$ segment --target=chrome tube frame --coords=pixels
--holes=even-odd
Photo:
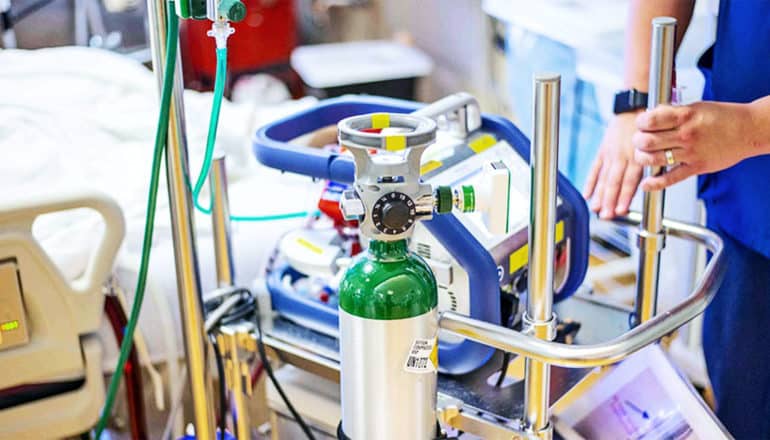
[[[533,132],[530,160],[531,186],[529,236],[529,258],[530,264],[528,280],[527,310],[523,319],[526,332],[541,340],[550,341],[554,339],[556,319],[552,311],[554,291],[554,254],[557,190],[559,125],[560,75],[544,74],[534,77]],[[539,360],[527,358],[525,364],[525,413],[523,419],[527,428],[541,438],[552,438],[552,431],[549,421],[549,411],[550,365]]]
[[[209,176],[211,200],[211,213],[217,280],[218,288],[234,286],[234,271],[232,259],[231,234],[229,204],[225,156],[220,153],[215,153]]]
[[[660,260],[660,253],[665,245],[662,222],[664,210],[665,190],[643,192],[643,216],[639,230],[638,245],[640,251],[637,275],[637,287],[634,320],[635,326],[648,320],[656,315]],[[671,103],[672,82],[675,50],[676,19],[669,17],[657,17],[652,20],[652,31],[650,59],[648,110],[653,109],[659,105]],[[666,167],[645,167],[644,173],[645,177],[660,175],[666,171]]]
[[[251,440],[251,425],[248,404],[248,396],[252,394],[249,365],[241,355],[242,340],[249,337],[254,328],[251,323],[246,322],[239,325],[222,326],[217,337],[223,350],[223,355],[226,360],[225,370],[226,378],[219,378],[226,381],[233,402],[236,437],[240,440]],[[218,288],[232,287],[234,283],[234,268],[232,258],[230,218],[225,156],[220,152],[216,152],[212,164],[209,177],[211,204],[211,216]]]
[[[688,322],[704,311],[716,292],[722,280],[726,267],[723,253],[723,242],[717,234],[701,226],[666,219],[662,220],[663,233],[705,245],[713,255],[697,285],[689,297],[665,313],[658,315],[623,334],[604,343],[579,346],[545,341],[508,329],[451,312],[444,312],[440,317],[440,328],[452,333],[495,348],[559,366],[578,368],[599,366],[613,364],[627,357],[646,346],[654,343]],[[641,223],[642,215],[632,212],[629,216],[616,219],[615,222],[624,225],[637,226]]]
[[[167,182],[173,241],[178,295],[180,305],[189,381],[193,404],[196,435],[200,440],[214,439],[215,420],[212,396],[212,383],[207,364],[207,345],[200,299],[200,284],[193,223],[191,194],[188,187],[189,175],[182,94],[183,88],[180,55],[177,59],[173,94],[169,114],[169,127],[166,152],[166,162]],[[163,81],[163,60],[165,56],[166,24],[166,0],[147,0],[150,39],[152,52],[153,68],[160,89]]]

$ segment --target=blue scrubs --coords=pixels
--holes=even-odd
[[[718,232],[725,240],[728,271],[723,284],[705,314],[704,331],[704,347],[709,375],[715,392],[718,417],[737,439],[770,439],[770,202],[765,193],[770,187],[770,154],[745,160],[726,170],[701,176],[699,180],[699,193],[707,208],[708,226]],[[770,0],[720,0],[716,43],[702,57],[699,64],[706,78],[704,100],[746,103],[770,94]]]

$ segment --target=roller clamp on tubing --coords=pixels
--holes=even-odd
[[[207,19],[213,22],[224,21],[238,22],[243,20],[246,15],[246,8],[244,4],[241,0],[180,0],[176,2],[176,12],[179,17],[185,19],[194,19],[203,20]]]

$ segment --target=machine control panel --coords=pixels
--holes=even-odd
[[[13,347],[26,344],[29,340],[28,329],[26,323],[24,306],[17,264],[14,260],[7,260],[0,263],[0,351]]]

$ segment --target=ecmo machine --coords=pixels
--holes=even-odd
[[[346,97],[328,100],[313,108],[267,126],[257,133],[254,152],[262,163],[282,170],[343,183],[352,183],[354,175],[354,164],[351,156],[342,152],[294,145],[290,140],[333,124],[346,117],[364,114],[409,114],[435,120],[438,126],[434,143],[427,147],[418,166],[422,181],[428,184],[453,188],[460,204],[470,195],[463,194],[463,188],[473,187],[473,199],[454,212],[416,223],[409,248],[425,259],[437,278],[440,311],[453,311],[495,324],[513,320],[518,295],[526,290],[528,259],[527,232],[530,194],[529,173],[529,142],[515,126],[503,118],[481,114],[478,104],[472,96],[460,92],[426,106],[411,102],[377,97]],[[587,267],[588,213],[581,196],[564,177],[558,176],[559,200],[554,253],[557,272],[556,301],[570,296],[581,284]],[[323,304],[313,298],[296,294],[282,282],[287,273],[300,276],[295,270],[283,267],[270,275],[268,285],[274,310],[290,319],[331,335],[336,335],[338,324],[336,303]],[[478,368],[490,359],[495,349],[447,334],[442,334],[439,342],[440,371],[452,374],[465,374]],[[288,244],[295,260],[327,259],[328,276],[338,271],[334,260],[343,250],[334,246],[329,253],[329,242],[322,237],[292,234]]]
[[[361,393],[372,386],[397,385],[404,370],[426,375],[410,385],[421,396],[434,385],[431,364],[438,369],[437,398],[422,398],[442,424],[488,438],[552,438],[551,402],[575,388],[581,379],[563,371],[586,371],[591,367],[614,364],[667,335],[703,311],[716,290],[725,268],[718,236],[702,227],[662,219],[663,192],[644,193],[644,213],[616,219],[619,224],[639,227],[640,260],[637,302],[629,323],[634,327],[611,339],[592,340],[586,345],[571,345],[558,340],[554,302],[573,293],[582,280],[586,265],[588,239],[584,201],[557,173],[560,77],[546,74],[534,79],[534,135],[528,155],[526,139],[508,121],[480,114],[477,103],[467,95],[455,95],[425,107],[405,102],[362,97],[326,101],[309,111],[281,120],[258,131],[254,150],[260,162],[279,169],[353,185],[338,192],[345,219],[357,221],[374,249],[351,265],[342,279],[338,301],[346,319],[337,319],[337,304],[322,304],[268,282],[273,309],[278,315],[266,341],[292,362],[331,378],[338,370],[342,385],[342,418],[338,438],[380,438],[404,434],[403,426],[415,428],[405,435],[429,440],[436,433],[421,406],[407,412],[392,393]],[[664,314],[655,314],[659,254],[668,235],[695,241],[715,253],[693,293]],[[433,274],[419,282],[404,282],[403,289],[417,289],[425,307],[416,312],[392,317],[403,321],[392,333],[381,329],[392,305],[376,294],[384,260],[391,256],[400,265],[414,254],[421,255]],[[675,20],[662,17],[653,21],[650,107],[670,101]],[[504,392],[489,383],[488,359],[493,353],[486,346],[524,357],[523,381]],[[342,151],[309,148],[294,143],[295,138],[339,122],[339,144],[358,150],[355,163]],[[403,113],[421,120],[432,119],[438,128],[435,145],[423,149],[432,139],[421,139],[420,168],[407,147],[419,124],[389,124]],[[502,304],[520,292],[526,304],[518,328],[513,328]],[[414,200],[396,189],[412,185],[452,188]],[[403,238],[413,232],[409,252],[384,246],[382,234]],[[373,404],[380,419],[401,427],[371,430],[366,424],[383,427],[366,414]],[[361,368],[376,357],[383,363],[376,378]],[[351,264],[330,258],[331,272],[340,272]],[[450,200],[455,212],[433,216]],[[393,287],[404,274],[398,269],[387,284]],[[432,344],[430,328],[438,328],[438,349]],[[366,307],[374,304],[384,304],[381,316]],[[408,200],[416,203],[398,209],[396,202]],[[435,313],[429,298],[437,298],[438,318]],[[414,221],[422,211],[424,230]],[[302,333],[300,322],[317,331]],[[378,294],[403,296],[386,288]],[[394,335],[406,334],[395,347]],[[334,332],[336,322],[342,323],[339,335]],[[409,319],[426,320],[411,326]],[[646,173],[665,172],[659,167]]]

